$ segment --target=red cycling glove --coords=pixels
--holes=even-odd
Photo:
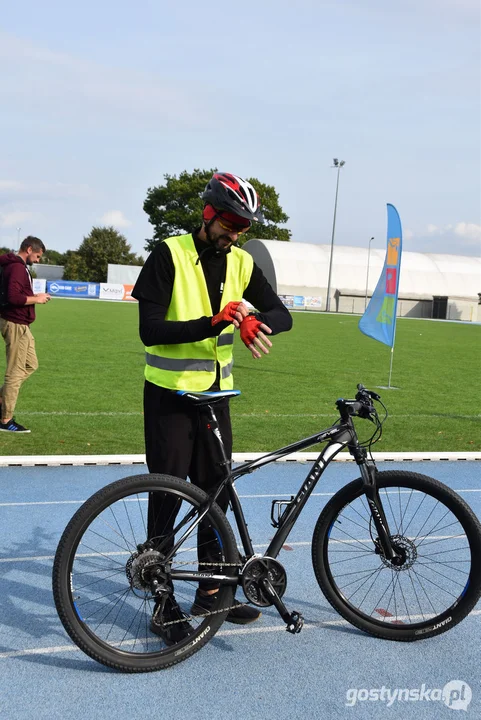
[[[227,322],[232,323],[235,318],[236,313],[237,309],[240,304],[240,301],[231,301],[216,315],[212,317],[211,324],[213,326],[220,322]]]
[[[254,315],[249,315],[244,318],[240,326],[240,335],[242,340],[244,344],[248,347],[253,344],[255,338],[256,338],[260,328],[262,324]]]

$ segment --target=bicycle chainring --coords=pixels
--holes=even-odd
[[[272,600],[265,590],[262,585],[262,580],[268,578],[280,598],[284,595],[287,585],[287,579],[286,572],[281,563],[274,559],[267,557],[252,558],[247,562],[242,571],[242,587],[245,595],[250,602],[255,605],[261,607],[271,606],[273,604]]]

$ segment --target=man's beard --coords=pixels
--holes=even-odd
[[[205,231],[209,243],[216,253],[216,254],[227,253],[230,249],[233,243],[232,239],[226,234],[219,235],[215,237],[212,236],[211,229],[210,227],[206,227]],[[220,242],[223,240],[228,244],[224,245]]]

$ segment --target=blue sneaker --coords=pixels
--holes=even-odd
[[[14,418],[5,423],[0,422],[0,431],[10,432],[15,433],[30,433],[31,431],[23,426],[16,422]]]

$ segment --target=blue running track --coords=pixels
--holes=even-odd
[[[279,558],[289,572],[285,604],[304,613],[306,624],[300,635],[286,634],[282,620],[273,608],[266,608],[260,621],[246,628],[224,624],[213,640],[189,660],[163,672],[135,675],[119,674],[90,660],[71,643],[56,615],[51,592],[51,572],[53,556],[62,531],[79,505],[100,487],[119,478],[146,472],[143,466],[0,468],[0,588],[0,716],[10,720],[40,718],[96,719],[117,718],[162,720],[224,718],[265,720],[341,718],[443,719],[456,716],[456,709],[464,705],[466,718],[481,718],[481,604],[455,629],[431,640],[409,643],[395,643],[375,639],[347,624],[326,601],[316,583],[311,563],[310,542],[317,515],[332,494],[358,474],[353,463],[335,463],[329,468],[303,512]],[[237,482],[256,550],[264,549],[274,531],[269,522],[271,500],[296,493],[310,466],[302,463],[277,463]],[[380,463],[380,469],[406,469],[433,476],[456,490],[481,518],[480,462],[473,462]],[[446,705],[440,693],[447,684]]]

